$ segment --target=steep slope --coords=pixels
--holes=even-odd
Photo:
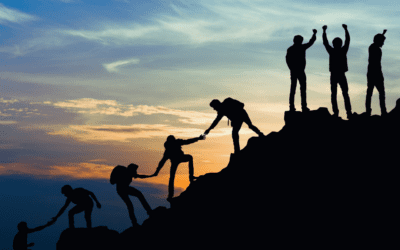
[[[119,235],[119,249],[166,249],[209,248],[213,249],[230,247],[251,249],[268,248],[295,248],[304,247],[318,249],[332,247],[339,248],[370,247],[377,246],[381,249],[384,243],[398,246],[397,236],[399,220],[398,212],[400,208],[398,203],[399,181],[398,147],[400,115],[397,107],[387,117],[356,115],[349,121],[331,116],[325,107],[305,113],[297,112],[285,112],[285,125],[280,132],[273,132],[264,137],[254,137],[250,139],[247,146],[237,155],[232,155],[228,166],[218,173],[212,173],[201,176],[180,195],[172,200],[170,210],[159,206],[141,226],[128,229]]]

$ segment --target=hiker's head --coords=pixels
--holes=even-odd
[[[218,110],[221,104],[221,102],[219,100],[215,99],[210,102],[210,106],[215,110]]]
[[[382,47],[386,38],[383,34],[378,34],[374,36],[374,40],[373,40],[375,44],[376,44],[380,47]]]
[[[169,142],[174,141],[177,139],[172,135],[170,135],[168,136],[166,141]]]
[[[303,41],[303,37],[300,35],[295,35],[293,40],[294,44],[300,45],[300,43],[301,45]]]
[[[63,194],[67,197],[70,195],[73,190],[71,186],[69,185],[64,185],[61,189],[61,193]]]
[[[341,38],[337,37],[334,39],[333,39],[332,43],[334,48],[341,48],[343,43]]]
[[[138,165],[137,165],[133,163],[132,163],[127,166],[128,172],[132,174],[137,173]]]
[[[28,229],[27,224],[27,223],[23,221],[21,222],[17,225],[18,230],[21,231],[26,231]]]

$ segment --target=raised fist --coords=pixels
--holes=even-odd
[[[347,29],[347,25],[346,24],[342,24],[342,27],[345,29]]]
[[[315,29],[313,29],[313,33],[316,34],[317,32],[317,30]]]
[[[325,25],[321,28],[325,31],[327,29],[327,25]]]

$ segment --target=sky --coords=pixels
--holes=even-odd
[[[322,43],[322,25],[328,25],[327,35],[330,42],[336,37],[344,38],[343,24],[347,24],[351,37],[347,76],[353,112],[365,113],[366,78],[368,59],[368,48],[375,35],[387,29],[385,44],[382,48],[382,68],[385,79],[386,103],[389,111],[394,107],[400,91],[397,81],[400,76],[398,69],[400,50],[397,46],[400,35],[399,4],[395,1],[343,1],[309,0],[295,1],[219,0],[176,1],[90,0],[0,0],[0,174],[1,183],[0,200],[4,211],[21,207],[44,206],[41,198],[54,195],[55,199],[47,199],[54,211],[48,212],[55,215],[63,204],[60,186],[71,183],[83,188],[97,185],[98,193],[109,193],[118,201],[114,186],[108,184],[110,172],[117,165],[136,163],[140,174],[153,174],[164,151],[164,142],[169,134],[184,139],[197,137],[208,128],[217,114],[209,105],[210,100],[231,97],[243,102],[252,122],[265,134],[280,130],[284,125],[284,113],[289,107],[290,74],[285,61],[286,49],[291,46],[295,35],[303,35],[305,43],[312,37],[312,29],[318,30],[316,43],[307,51],[307,100],[310,110],[326,106],[331,113],[329,73],[329,57]],[[230,127],[225,117],[205,140],[183,147],[184,152],[193,156],[196,176],[219,171],[225,167],[233,150]],[[168,162],[157,177],[133,181],[131,185],[140,188],[147,198],[159,192],[150,205],[154,207],[165,202],[170,163]],[[19,222],[24,220],[37,226],[48,222],[27,218],[23,211],[9,216],[0,212],[3,236],[8,240],[0,248],[9,248]],[[177,195],[189,185],[187,162],[179,166],[175,183]],[[240,134],[241,149],[256,134],[243,125]],[[375,89],[372,101],[372,114],[380,114],[378,95]],[[343,98],[339,87],[338,100],[340,115],[346,120]],[[127,213],[122,204],[119,220],[126,222]],[[26,199],[25,189],[42,190],[30,194],[31,199]],[[300,94],[297,86],[296,107],[300,111]],[[19,203],[7,202],[8,197],[16,197]],[[118,225],[110,223],[109,227],[121,231]],[[43,188],[53,182],[54,190]],[[25,188],[8,188],[11,183]]]

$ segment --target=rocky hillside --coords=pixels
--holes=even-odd
[[[280,132],[273,132],[264,137],[254,137],[250,139],[247,146],[237,155],[232,155],[228,166],[219,173],[212,173],[201,176],[179,196],[173,199],[170,209],[160,207],[139,227],[129,229],[119,235],[118,249],[170,249],[246,247],[245,249],[303,247],[322,249],[333,246],[348,247],[370,247],[375,244],[394,244],[398,246],[396,227],[399,223],[399,206],[397,201],[399,189],[399,135],[400,115],[396,108],[386,117],[359,115],[355,114],[350,121],[331,116],[326,107],[305,113],[297,112],[285,112],[285,125]]]

